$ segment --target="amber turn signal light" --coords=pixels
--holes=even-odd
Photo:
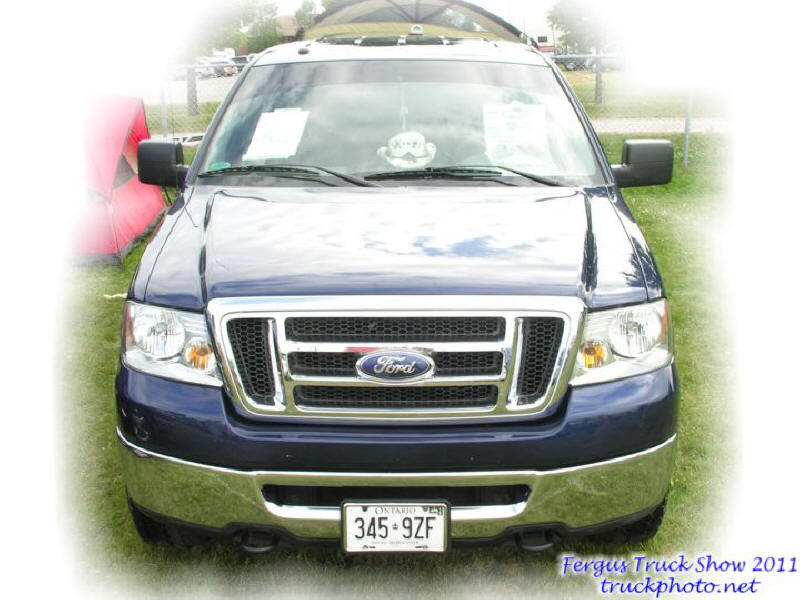
[[[583,367],[588,369],[602,367],[607,361],[610,353],[603,342],[587,341],[581,346],[580,353],[580,359]]]
[[[209,372],[215,368],[215,360],[212,346],[206,340],[199,338],[195,338],[188,343],[183,354],[183,361],[188,366],[203,372]]]

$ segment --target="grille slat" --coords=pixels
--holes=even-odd
[[[505,334],[505,319],[498,317],[296,317],[286,319],[285,326],[287,339],[309,342],[319,341],[334,342],[408,342],[412,341],[445,342],[494,341],[502,340]]]
[[[519,397],[518,403],[522,405],[533,403],[544,395],[547,391],[563,336],[564,323],[562,319],[551,317],[523,318],[523,342],[517,391]]]
[[[435,374],[441,376],[464,376],[497,375],[502,374],[503,360],[503,354],[499,352],[448,352],[434,354]]]
[[[228,322],[228,335],[231,343],[239,374],[246,394],[255,402],[266,405],[274,405],[275,385],[271,357],[271,351],[269,347],[268,320],[264,319],[234,319]]]
[[[440,352],[432,355],[435,365],[435,376],[460,376],[501,375],[504,355],[500,352]],[[289,367],[292,374],[307,376],[342,377],[356,377],[356,363],[361,355],[356,353],[304,352],[289,353]]]
[[[398,387],[389,388],[371,387],[326,386],[299,386],[294,389],[295,405],[305,408],[378,409],[441,409],[490,407],[497,402],[497,388],[493,385],[486,386]]]
[[[295,375],[313,376],[352,377],[356,375],[355,365],[360,355],[353,353],[336,353],[296,352],[288,356],[290,372]]]

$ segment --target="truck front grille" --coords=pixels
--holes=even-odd
[[[409,386],[387,388],[383,387],[308,386],[302,385],[294,388],[294,399],[297,406],[305,408],[346,409],[386,409],[397,410],[420,409],[488,408],[495,405],[497,398],[497,387],[488,385],[482,386],[415,387]]]
[[[548,408],[565,392],[568,375],[563,370],[576,336],[572,323],[579,322],[582,306],[578,301],[565,301],[571,310],[525,309],[526,300],[477,298],[476,304],[511,302],[524,306],[520,309],[441,310],[442,299],[438,299],[437,309],[407,311],[387,308],[382,315],[378,310],[340,310],[326,316],[325,302],[363,302],[359,299],[273,299],[261,310],[223,310],[236,300],[227,301],[223,309],[210,310],[216,331],[225,333],[220,346],[221,363],[230,395],[248,416],[421,422],[535,414]],[[355,366],[367,354],[407,351],[428,356],[435,367],[420,377],[408,380],[382,380],[364,375]],[[409,298],[375,297],[375,304],[396,304]],[[416,307],[432,301],[428,298],[414,297]],[[451,302],[464,304],[460,297]],[[281,308],[269,310],[273,303]]]
[[[253,401],[263,404],[270,404],[274,403],[275,387],[272,359],[272,351],[270,347],[268,333],[269,323],[268,319],[236,319],[228,322],[228,336],[232,346],[238,371],[241,377],[245,392]]]
[[[356,377],[356,363],[362,355],[358,353],[295,352],[288,355],[289,370],[293,375],[334,377]],[[435,374],[439,376],[457,377],[462,376],[501,375],[503,366],[503,354],[499,352],[441,352],[432,355],[435,365]]]
[[[523,340],[518,381],[519,404],[531,404],[543,396],[547,389],[563,335],[564,321],[558,318],[527,318],[523,320],[522,332]]]
[[[373,342],[380,343],[391,342],[434,341],[444,342],[455,341],[468,342],[473,341],[495,341],[503,338],[505,331],[505,320],[494,317],[417,317],[413,318],[371,317],[299,317],[286,319],[286,339],[301,341],[354,342]]]
[[[340,507],[343,502],[350,500],[379,501],[388,499],[421,501],[426,500],[445,500],[454,507],[499,506],[515,504],[525,501],[530,494],[530,486],[518,484],[476,486],[374,486],[370,487],[350,486],[274,485],[270,484],[261,488],[266,501],[285,506]]]

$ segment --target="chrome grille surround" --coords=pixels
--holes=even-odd
[[[237,298],[214,299],[208,303],[209,318],[221,368],[231,397],[249,416],[272,420],[361,421],[419,423],[511,419],[546,413],[566,391],[575,358],[577,333],[581,330],[586,305],[579,298],[554,296],[304,296]],[[303,342],[286,339],[285,319],[298,316],[309,317],[353,316],[386,317],[453,317],[501,317],[507,320],[503,340],[476,342],[412,342],[383,344],[374,342]],[[357,377],[329,377],[296,375],[290,372],[288,354],[295,352],[371,352],[399,349],[429,354],[440,352],[502,352],[503,366],[500,375],[456,376],[435,376],[416,382],[379,382]],[[490,407],[471,408],[390,410],[378,409],[305,408],[295,405],[293,391],[297,385],[358,387],[492,385],[498,388],[497,403]],[[227,321],[239,318],[269,318],[268,334],[276,386],[273,404],[254,402],[245,392],[227,333]],[[544,395],[531,404],[520,404],[516,393],[522,346],[523,319],[532,317],[556,317],[564,320],[564,330],[549,384]]]

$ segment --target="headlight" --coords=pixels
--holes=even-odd
[[[588,314],[585,322],[583,335],[577,356],[577,360],[571,381],[571,385],[583,385],[608,381],[645,373],[670,364],[673,358],[671,324],[665,299],[656,302],[630,307],[597,312]]]
[[[125,304],[123,361],[129,366],[142,372],[186,382],[218,386],[221,382],[212,344],[203,315],[129,302]]]

